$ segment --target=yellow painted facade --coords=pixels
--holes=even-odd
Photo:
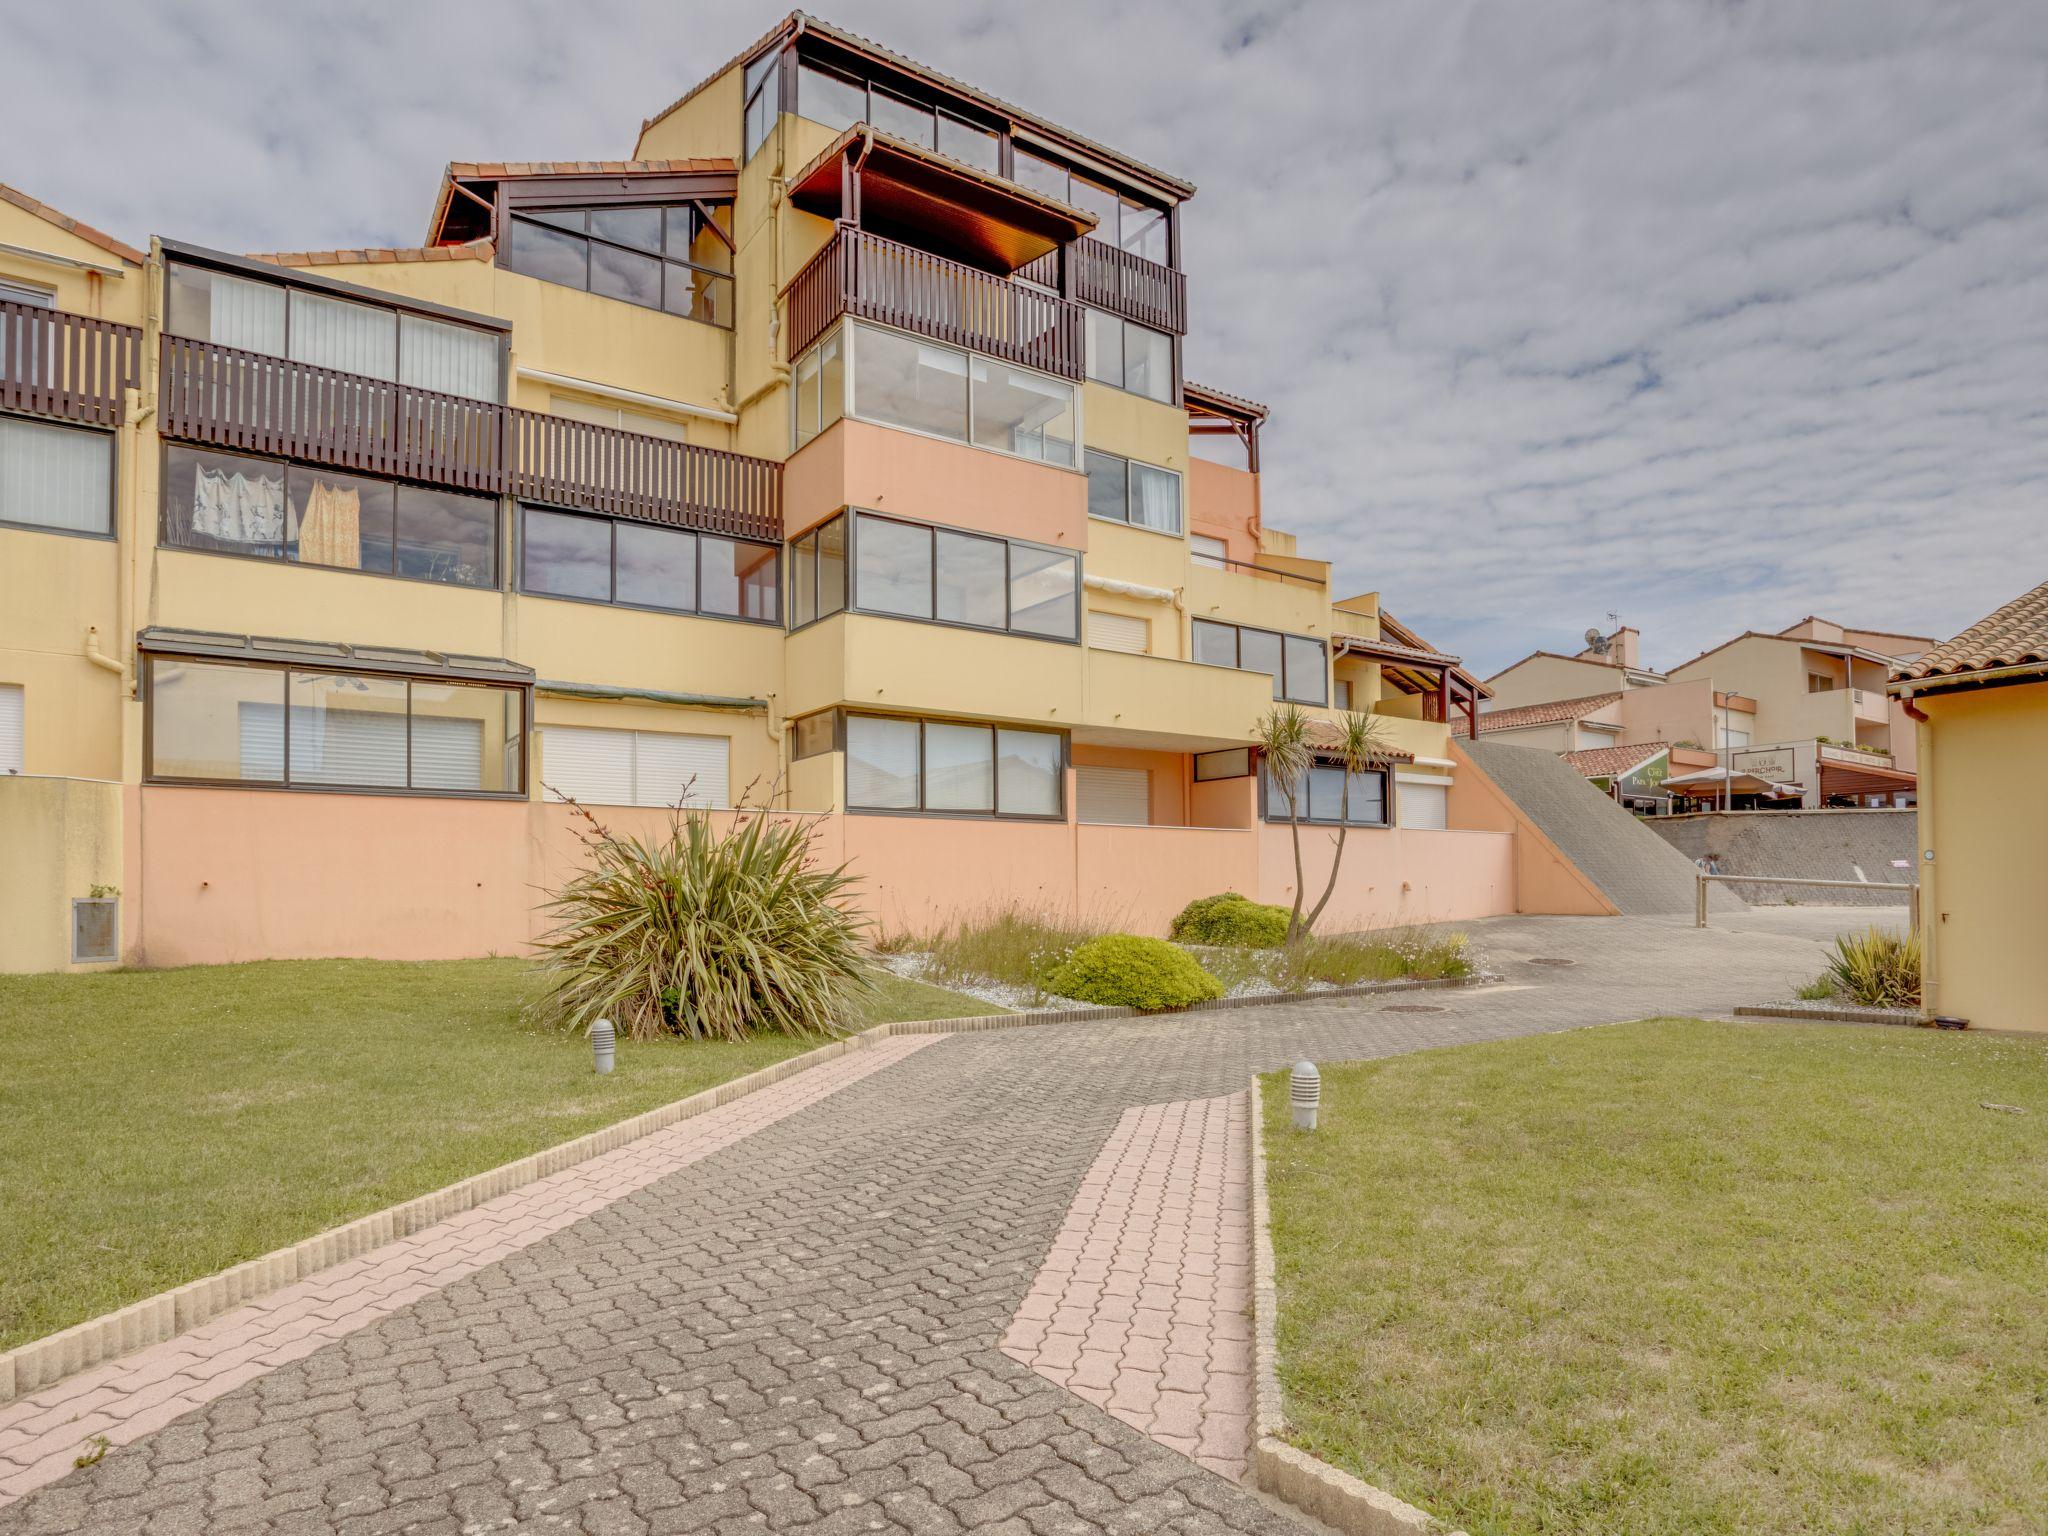
[[[1266,674],[1194,663],[1191,625],[1207,619],[1328,643],[1333,634],[1378,635],[1376,599],[1332,605],[1327,568],[1263,522],[1256,476],[1191,464],[1187,410],[1092,381],[1074,383],[1081,444],[1180,476],[1181,530],[1165,534],[1089,516],[1084,472],[850,417],[799,450],[794,446],[788,285],[834,233],[834,223],[790,204],[786,184],[835,140],[837,131],[784,110],[753,154],[733,167],[720,214],[731,237],[732,326],[709,324],[511,270],[502,238],[448,252],[286,257],[252,264],[181,249],[137,263],[1,202],[0,242],[59,257],[46,263],[0,250],[0,279],[46,286],[57,309],[138,328],[140,376],[119,400],[120,425],[67,428],[104,434],[113,455],[113,515],[99,537],[0,525],[0,686],[22,690],[22,777],[0,784],[0,838],[35,871],[0,897],[0,970],[68,965],[63,899],[122,882],[124,841],[138,838],[143,804],[161,829],[151,889],[186,890],[161,849],[201,844],[209,791],[149,783],[146,691],[138,686],[138,636],[156,630],[497,659],[530,673],[525,798],[533,803],[572,759],[577,730],[723,739],[729,752],[728,800],[840,815],[849,811],[843,751],[796,752],[794,723],[830,710],[1028,726],[1067,734],[1074,761],[1145,763],[1160,787],[1153,822],[1194,832],[1209,815],[1250,837],[1250,781],[1194,786],[1192,755],[1248,743],[1275,690]],[[497,497],[497,581],[481,589],[173,546],[162,537],[166,406],[157,350],[168,261],[209,262],[239,282],[461,311],[505,324],[505,406],[592,421],[616,406],[628,428],[777,465],[788,537],[850,508],[1078,553],[1078,634],[1060,641],[849,610],[797,629],[525,592],[522,510],[511,493]],[[742,161],[742,69],[736,65],[644,129],[637,153],[650,161]],[[1386,688],[1378,665],[1348,657],[1334,671],[1423,766],[1449,762],[1447,725],[1422,719],[1421,699]],[[124,910],[128,959],[199,953],[157,923]],[[1091,643],[1090,614],[1143,622],[1141,655]],[[350,795],[305,795],[308,822],[344,814],[374,828],[377,806]],[[1267,569],[1219,568],[1194,557],[1190,531],[1226,539],[1232,557]],[[245,711],[238,721],[245,759],[260,758],[265,717]],[[493,812],[443,801],[449,826],[497,826]],[[1169,204],[1181,197],[1132,169],[1127,194]],[[274,825],[278,791],[233,790]],[[1064,821],[1082,821],[1072,767],[1061,772]],[[895,824],[876,818],[845,846],[871,846]],[[279,939],[278,953],[317,952],[318,938]],[[639,170],[592,180],[631,194]],[[710,536],[718,525],[690,507],[680,520]],[[398,820],[434,814],[411,802]]]

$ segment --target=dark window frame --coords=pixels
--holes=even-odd
[[[561,601],[676,617],[738,622],[763,627],[783,628],[785,546],[639,519],[613,517],[603,513],[536,500],[514,501],[514,521],[518,534],[518,556],[510,590],[520,596],[542,600]],[[612,597],[600,598],[530,589],[526,583],[525,514],[528,509],[607,524],[609,537],[608,584]],[[617,529],[620,524],[654,528],[692,536],[694,543],[694,581],[697,606],[687,609],[618,600]],[[703,550],[706,539],[772,550],[777,563],[774,581],[767,588],[774,593],[778,612],[770,618],[708,611],[703,606]]]
[[[1389,829],[1397,826],[1394,801],[1396,776],[1389,766],[1364,769],[1361,775],[1377,777],[1381,782],[1380,819],[1368,821],[1355,817],[1344,819],[1311,816],[1308,808],[1309,798],[1306,774],[1300,790],[1300,807],[1297,819],[1304,825],[1323,827],[1346,827],[1353,830]],[[1262,754],[1255,765],[1258,787],[1260,820],[1270,823],[1287,824],[1286,802],[1272,790],[1271,777]],[[1309,771],[1320,768],[1342,771],[1342,763],[1317,753],[1312,760]]]
[[[0,528],[108,542],[118,542],[118,492],[119,472],[118,435],[116,431],[19,412],[0,412],[0,418],[22,421],[33,426],[97,435],[103,438],[108,456],[108,486],[106,531],[102,532],[86,529],[75,529],[0,518]]]
[[[1082,474],[1086,477],[1088,458],[1118,461],[1124,466],[1123,516],[1119,518],[1096,512],[1091,504],[1088,515],[1095,520],[1129,527],[1141,532],[1181,540],[1188,538],[1187,479],[1185,472],[1093,448],[1083,448]],[[1156,528],[1131,520],[1130,512],[1134,497],[1134,476],[1137,467],[1172,476],[1180,490],[1177,498],[1178,526],[1172,530]]]
[[[154,785],[261,790],[289,793],[327,793],[449,799],[515,801],[531,798],[531,746],[534,729],[532,684],[489,683],[476,678],[407,673],[366,673],[363,669],[311,661],[286,660],[258,662],[218,656],[149,651],[138,658],[143,706],[142,783]],[[185,662],[278,675],[281,730],[280,777],[275,780],[192,777],[159,774],[155,765],[156,667],[159,662]],[[406,683],[406,758],[407,786],[359,785],[293,781],[290,774],[291,728],[290,680],[296,674],[354,677],[375,675]],[[471,790],[411,787],[412,755],[413,684],[485,688],[518,696],[520,715],[517,790]]]
[[[364,473],[298,459],[249,452],[165,437],[159,441],[159,485],[156,541],[158,549],[252,562],[271,567],[320,571],[429,585],[444,590],[503,593],[507,589],[505,499],[433,483]],[[171,537],[168,526],[171,479],[168,464],[172,450],[273,464],[288,472],[294,469],[376,482],[393,487],[393,566],[389,571],[306,562],[280,554],[273,556],[182,543]],[[397,571],[397,491],[407,488],[466,497],[492,506],[492,580],[484,584],[459,583]],[[287,473],[287,502],[291,495]]]
[[[1098,306],[1085,304],[1081,307],[1089,313],[1103,316],[1118,323],[1121,365],[1118,379],[1113,380],[1099,376],[1091,370],[1092,357],[1084,360],[1084,378],[1086,382],[1117,390],[1157,404],[1174,405],[1182,403],[1185,383],[1181,375],[1180,338]],[[1171,373],[1169,392],[1165,398],[1131,386],[1131,351],[1127,334],[1133,330],[1164,339],[1167,345]]]
[[[835,747],[843,756],[841,784],[848,814],[909,816],[1048,824],[1063,824],[1068,818],[1067,776],[1072,766],[1070,732],[1065,729],[977,720],[962,720],[865,709],[837,708],[835,728]],[[848,723],[857,717],[915,724],[918,728],[917,766],[917,807],[869,807],[853,804],[848,777],[853,759],[848,746]],[[985,729],[991,733],[992,809],[985,811],[927,807],[927,756],[925,728],[928,724]],[[999,732],[1005,731],[1053,737],[1060,743],[1055,775],[1059,803],[1054,813],[1006,812],[1000,809],[1001,792]]]
[[[812,560],[813,617],[802,624],[790,624],[789,633],[796,633],[843,612],[1002,636],[1077,646],[1083,644],[1083,595],[1085,588],[1085,558],[1082,553],[1062,546],[892,515],[849,504],[787,543],[792,546],[814,536],[834,521],[845,519],[844,568],[846,587],[843,606],[828,613],[819,611],[815,596],[820,588],[820,563]],[[858,562],[859,525],[864,518],[919,530],[927,533],[930,616],[910,615],[864,606],[859,601]],[[938,618],[938,536],[942,533],[983,540],[1004,546],[1003,621],[999,626]],[[1075,573],[1072,636],[1015,628],[1013,549],[1037,550],[1072,560]],[[793,616],[797,610],[792,595],[785,603],[785,611]],[[785,568],[794,574],[795,559],[785,558]]]
[[[733,234],[708,212],[707,199],[695,199],[664,193],[636,199],[628,197],[598,201],[571,200],[515,205],[507,209],[503,262],[507,271],[539,281],[556,281],[524,271],[512,263],[518,240],[516,229],[520,223],[536,224],[549,233],[584,242],[584,281],[580,286],[556,283],[580,291],[730,332],[736,324],[736,275],[733,269]],[[655,262],[661,269],[661,302],[650,305],[637,300],[599,292],[591,287],[592,243]],[[666,302],[672,268],[679,268],[727,283],[727,321],[705,320],[670,308]],[[652,252],[599,234],[589,227],[591,213],[634,208],[654,208],[662,213],[661,249]],[[692,224],[692,238],[684,246],[693,244],[698,221],[709,227],[726,249],[729,261],[724,269],[707,266],[692,259],[669,254],[668,219],[677,212],[686,214]],[[580,231],[545,222],[544,214],[583,213],[586,227]]]
[[[1330,672],[1329,648],[1326,642],[1315,637],[1271,630],[1261,626],[1200,617],[1191,619],[1189,657],[1198,664],[1221,667],[1223,663],[1203,661],[1195,655],[1194,635],[1196,625],[1233,631],[1232,653],[1236,659],[1229,668],[1273,676],[1275,701],[1328,708]],[[1286,643],[1289,638],[1317,646],[1322,656],[1321,679],[1321,696],[1317,698],[1299,697],[1289,690],[1287,679],[1289,669]],[[1242,661],[1242,637],[1246,631],[1275,638],[1279,643],[1281,671],[1277,676],[1266,673],[1263,668],[1246,668]]]

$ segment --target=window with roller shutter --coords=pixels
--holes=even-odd
[[[1078,818],[1082,823],[1118,825],[1150,825],[1149,772],[1143,769],[1077,765]]]
[[[24,715],[24,688],[16,684],[0,684],[0,774],[17,775],[24,771],[25,746]]]
[[[725,807],[730,805],[729,739],[723,737],[582,727],[547,726],[542,729],[542,782],[546,798],[598,805]]]
[[[1088,618],[1088,642],[1091,647],[1143,655],[1149,651],[1149,621],[1139,617],[1100,611],[1090,611]]]

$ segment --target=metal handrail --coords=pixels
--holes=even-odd
[[[1866,890],[1903,891],[1910,893],[1913,927],[1917,932],[1919,881],[1897,882],[1841,880],[1776,876],[1746,876],[1701,872],[1696,872],[1697,887],[1696,928],[1707,928],[1708,896],[1708,882],[1784,885],[1814,888],[1840,888]]]

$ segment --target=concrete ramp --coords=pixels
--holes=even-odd
[[[1551,751],[1483,740],[1459,740],[1455,746],[1547,839],[1564,858],[1623,915],[1686,914],[1695,910],[1697,869],[1690,859],[1587,781]],[[1747,905],[1727,887],[1710,887],[1709,900],[1713,910],[1742,911]]]

